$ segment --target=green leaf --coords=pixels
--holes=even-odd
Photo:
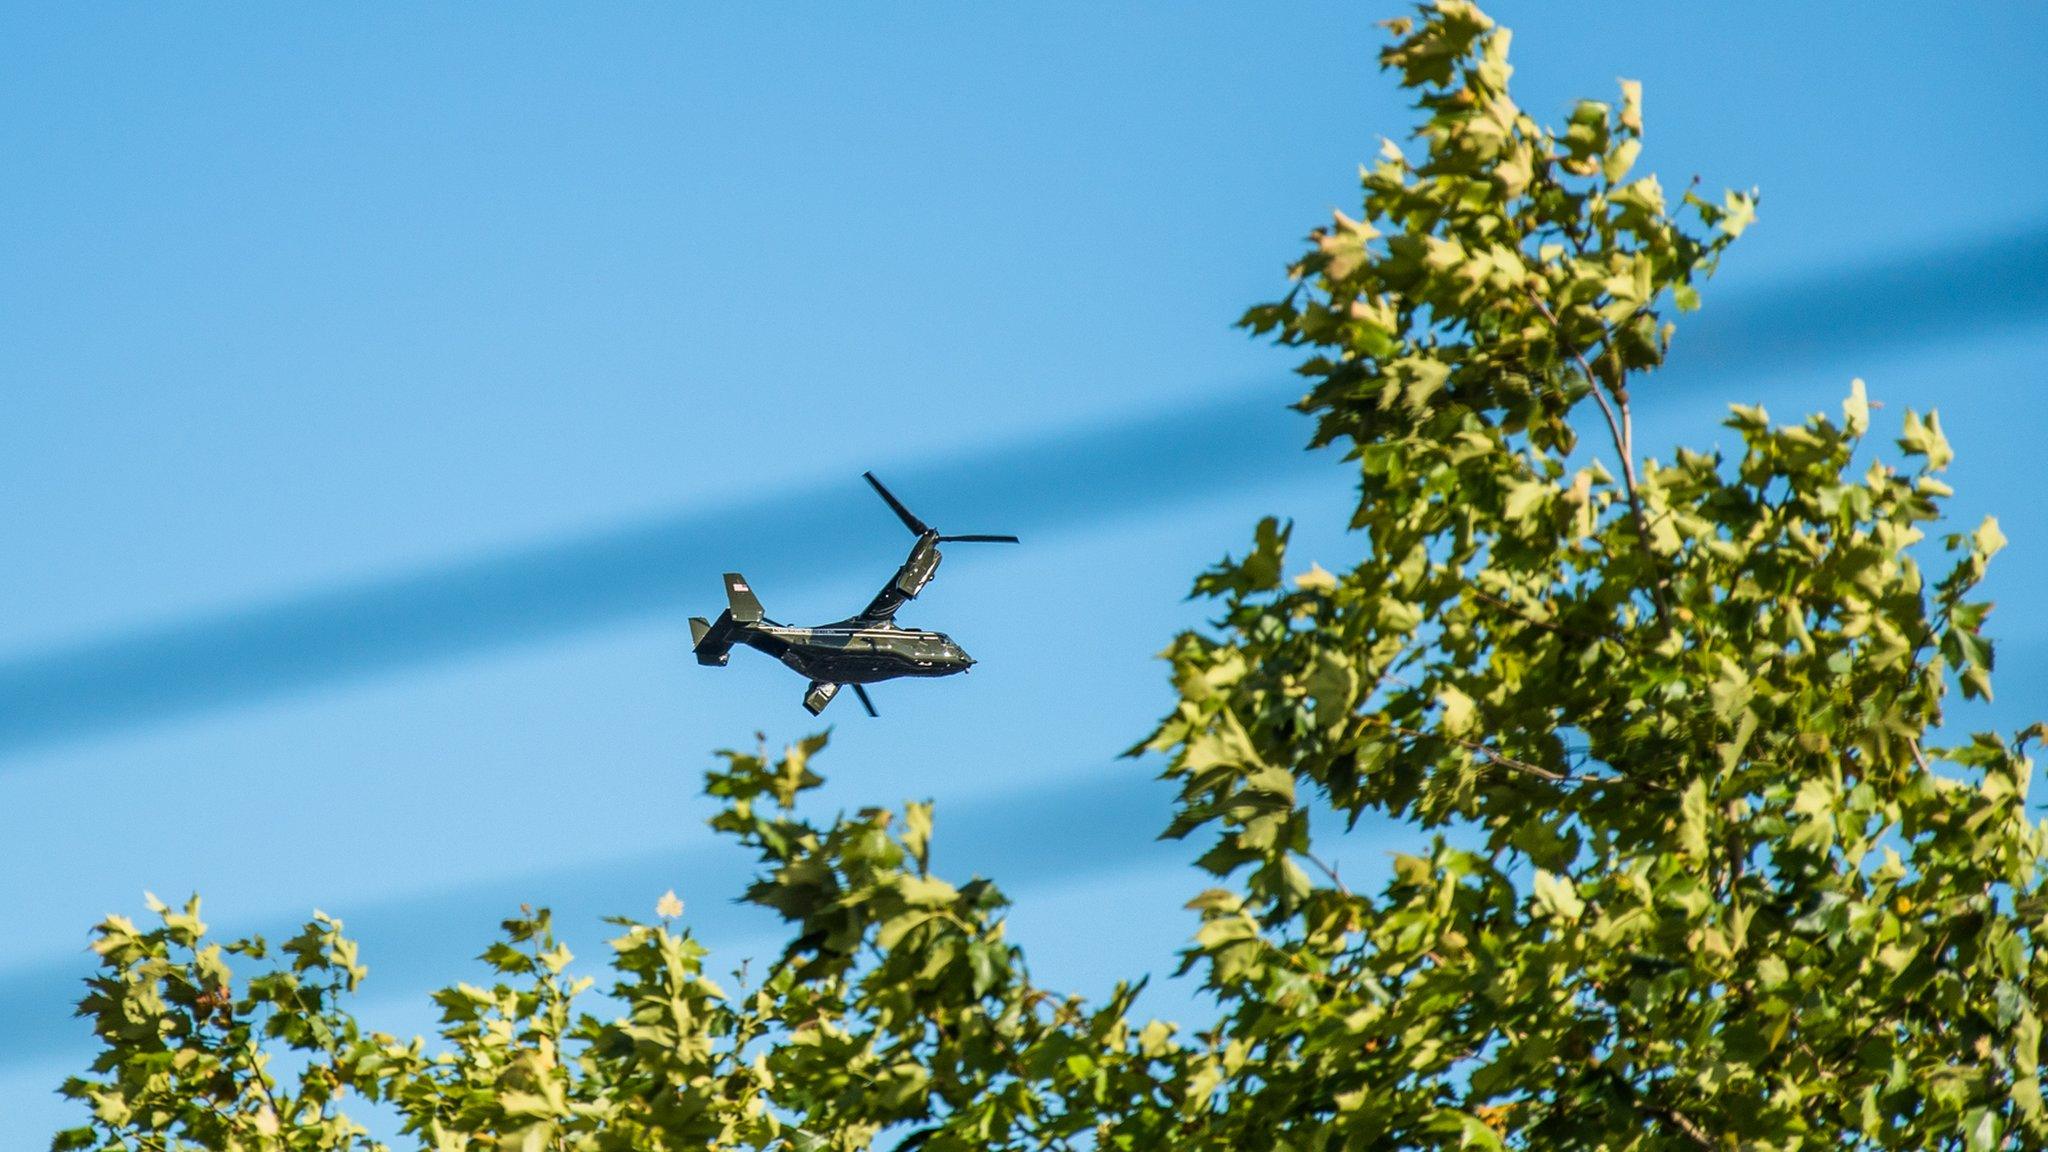
[[[1850,397],[1843,404],[1844,428],[1848,436],[1861,437],[1868,429],[1870,409],[1863,380],[1859,378],[1852,380]]]
[[[1578,895],[1570,877],[1553,873],[1543,869],[1537,869],[1534,875],[1534,900],[1537,908],[1543,915],[1575,923],[1583,914],[1585,905]]]

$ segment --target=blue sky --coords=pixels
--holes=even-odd
[[[1371,62],[1383,9],[1360,7],[786,5],[771,13],[687,5],[101,6],[0,7],[0,530],[0,912],[0,1150],[35,1148],[70,1112],[47,1093],[90,1049],[65,1007],[95,918],[198,889],[221,929],[276,931],[317,904],[362,930],[372,974],[364,1012],[393,1031],[430,1027],[421,992],[462,967],[519,900],[552,903],[587,954],[603,912],[645,912],[671,886],[727,957],[766,951],[774,925],[730,904],[746,862],[709,841],[695,785],[713,747],[808,731],[795,678],[747,652],[719,671],[690,662],[685,616],[717,608],[719,571],[744,570],[778,618],[832,618],[861,603],[908,541],[857,478],[870,467],[946,530],[1022,532],[1023,548],[959,549],[906,621],[948,629],[982,662],[969,677],[878,688],[879,722],[836,705],[830,804],[938,798],[942,865],[993,872],[1019,900],[1013,925],[1045,981],[1098,991],[1117,975],[1170,970],[1196,876],[1148,836],[1166,811],[1148,767],[1115,759],[1170,699],[1155,651],[1200,613],[1182,600],[1189,578],[1270,511],[1302,517],[1300,558],[1342,562],[1349,485],[1336,461],[1303,458],[1288,357],[1229,328],[1243,306],[1273,295],[1304,231],[1356,200],[1355,165],[1410,119]],[[1969,720],[2010,724],[2048,711],[2048,521],[2036,459],[2048,416],[2048,118],[2036,77],[2048,16],[2038,5],[1979,5],[1963,20],[1907,4],[1644,6],[1521,1],[1492,8],[1514,28],[1519,98],[1551,120],[1627,75],[1646,84],[1647,164],[1672,183],[1761,186],[1763,211],[1680,336],[1671,372],[1638,389],[1642,444],[1713,443],[1724,402],[1764,400],[1778,416],[1834,405],[1859,374],[1887,408],[1939,405],[1958,450],[1959,517],[1998,513],[2014,543],[1994,568],[2001,697]],[[1367,868],[1402,832],[1365,828],[1345,852]],[[1174,1013],[1188,994],[1168,984],[1152,1003]]]

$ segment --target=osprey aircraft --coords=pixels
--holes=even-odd
[[[942,535],[915,516],[870,472],[864,478],[917,538],[902,566],[862,611],[846,619],[813,627],[786,626],[766,618],[761,604],[743,575],[723,574],[729,607],[714,621],[691,617],[695,654],[700,664],[724,667],[734,644],[746,645],[775,658],[811,681],[802,703],[811,714],[820,714],[843,686],[850,685],[870,716],[878,715],[863,685],[892,678],[945,676],[965,671],[976,662],[944,633],[899,627],[894,615],[931,581],[942,558],[937,544],[953,542],[1020,542],[1014,535]]]

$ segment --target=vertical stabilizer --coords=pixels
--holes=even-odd
[[[740,573],[724,573],[724,580],[733,622],[744,624],[760,622],[764,616],[763,608],[745,578]]]

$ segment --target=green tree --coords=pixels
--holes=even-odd
[[[1463,0],[1439,0],[1391,28],[1382,62],[1416,98],[1422,127],[1363,174],[1363,211],[1313,233],[1284,300],[1251,309],[1244,323],[1304,351],[1316,445],[1341,445],[1360,466],[1357,566],[1287,577],[1287,527],[1261,523],[1250,548],[1196,580],[1222,616],[1168,649],[1180,702],[1146,743],[1182,788],[1169,834],[1202,840],[1201,928],[1182,959],[1218,1006],[1198,1031],[1131,1018],[1134,985],[1093,1004],[1037,988],[1003,929],[1004,897],[985,879],[955,885],[927,867],[933,813],[921,804],[814,823],[800,812],[822,736],[770,756],[727,751],[708,779],[720,829],[759,854],[750,898],[791,923],[791,943],[756,983],[726,990],[704,976],[701,947],[673,921],[617,923],[606,1001],[592,1003],[543,912],[522,912],[486,954],[498,982],[443,990],[439,1044],[365,1033],[343,1003],[364,970],[337,922],[320,917],[273,955],[262,942],[211,943],[194,906],[98,927],[102,971],[82,1005],[105,1045],[91,1072],[65,1086],[94,1110],[57,1148],[347,1149],[369,1146],[343,1109],[350,1093],[395,1106],[419,1146],[438,1149],[966,1149],[2048,1148],[2038,1049],[2048,982],[2043,828],[2027,819],[2028,732],[1934,745],[1948,689],[1988,696],[1991,653],[1975,588],[2001,541],[1996,525],[1936,534],[1950,453],[1935,417],[1906,414],[1895,454],[1867,441],[1871,406],[1857,384],[1837,418],[1774,426],[1760,409],[1733,408],[1737,455],[1676,450],[1669,464],[1637,455],[1629,394],[1658,366],[1698,284],[1754,216],[1753,196],[1671,197],[1633,168],[1643,132],[1638,88],[1575,108],[1561,132],[1538,125],[1509,99],[1508,34]],[[1354,892],[1322,863],[1311,831],[1376,811],[1431,833],[1379,892]]]

